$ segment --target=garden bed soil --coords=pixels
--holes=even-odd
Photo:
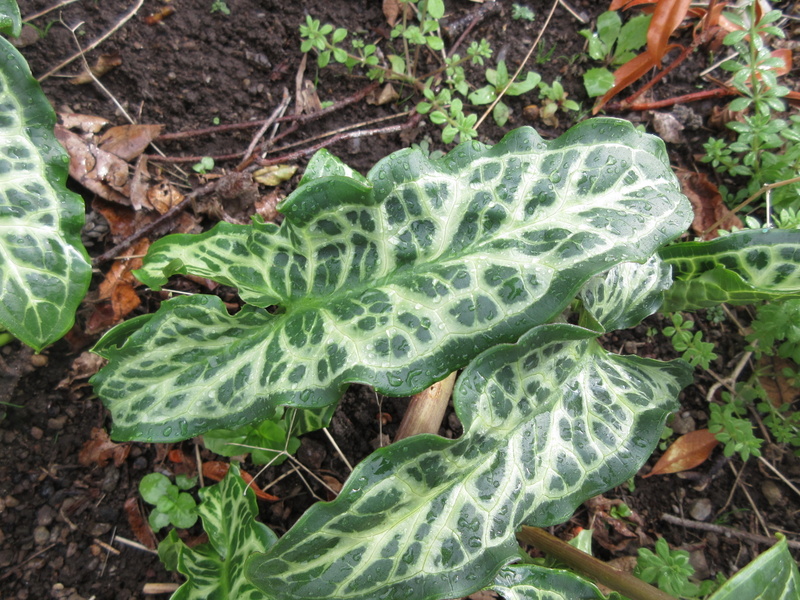
[[[155,555],[119,542],[120,538],[135,540],[125,503],[136,498],[138,481],[148,472],[188,468],[169,461],[165,447],[132,443],[126,456],[106,464],[81,464],[80,453],[96,429],[109,427],[108,415],[74,364],[99,336],[85,333],[94,297],[91,292],[69,337],[36,355],[15,342],[0,349],[0,441],[0,596],[10,600],[55,598],[113,600],[149,598],[142,588],[146,583],[175,583],[181,579],[163,569]],[[363,30],[363,36],[378,40],[389,32],[379,0],[279,2],[275,0],[227,0],[230,14],[210,13],[211,0],[146,0],[134,16],[85,57],[91,65],[99,54],[118,55],[122,63],[101,78],[104,89],[92,84],[74,85],[69,77],[82,69],[78,60],[43,81],[43,89],[57,111],[96,115],[124,125],[121,107],[139,123],[160,123],[168,133],[266,119],[287,91],[293,98],[300,59],[298,28],[308,14],[335,25]],[[633,555],[638,546],[664,535],[673,546],[689,548],[701,576],[730,575],[766,547],[744,541],[661,522],[663,512],[687,517],[707,508],[718,521],[746,532],[758,532],[754,510],[742,490],[746,488],[767,523],[791,536],[800,531],[798,498],[756,462],[721,461],[718,450],[694,475],[639,478],[604,495],[627,503],[641,520],[630,542],[593,506],[583,506],[559,532],[594,525],[604,531],[596,550],[602,559]],[[38,77],[116,24],[137,2],[81,0],[34,21],[45,35],[21,49]],[[351,465],[394,435],[406,405],[403,399],[379,398],[369,387],[353,386],[336,412],[330,431]],[[591,107],[580,78],[586,67],[583,38],[575,33],[586,26],[558,7],[529,66],[549,81],[559,77],[570,97]],[[478,24],[468,40],[486,37],[511,66],[520,64],[550,9],[549,3],[527,2],[537,15],[535,23],[510,19],[511,2],[503,0],[497,10]],[[330,150],[362,173],[394,150],[429,138],[431,149],[443,148],[437,128],[424,123],[411,130],[352,139],[333,145]],[[281,535],[317,497],[327,498],[323,488],[289,475],[269,490],[282,501],[261,504],[261,519]],[[167,156],[218,156],[243,152],[251,140],[255,127],[158,143]],[[374,106],[361,101],[303,125],[283,143],[302,141],[357,122],[390,117],[404,110],[393,104]],[[648,327],[659,331],[667,324],[657,316],[638,327],[603,339],[608,348],[662,359],[676,356],[663,334],[648,335]],[[669,145],[674,166],[700,170],[694,159],[708,135],[712,102],[690,105],[682,142]],[[318,431],[304,439],[298,456],[314,473],[342,483],[349,469],[326,437]],[[495,143],[512,127],[533,124],[545,139],[558,136],[573,120],[564,117],[556,128],[529,119],[525,106],[536,101],[533,96],[507,99],[513,115],[503,129],[488,121],[480,128],[480,141]],[[341,101],[369,83],[336,67],[318,71],[310,60],[304,76],[315,83],[321,101]],[[700,317],[697,321],[717,347],[712,370],[723,375],[731,371],[745,343],[730,320],[713,326]],[[699,370],[696,383],[684,391],[676,429],[702,428],[708,417],[705,395],[714,380]],[[656,98],[696,91],[705,61],[699,53],[654,88]],[[800,471],[796,458],[774,446],[765,453],[787,476],[797,481]],[[142,303],[134,315],[155,310],[163,296],[139,288]],[[474,2],[447,0],[452,22],[476,9]],[[592,18],[601,12],[604,3],[572,0],[571,7]],[[87,236],[94,257],[114,244],[109,236]],[[462,432],[454,414],[448,414],[439,433],[454,438]],[[50,6],[51,0],[21,1],[23,16]],[[166,176],[192,187],[200,184],[196,175],[185,178],[169,166]],[[288,466],[271,467],[258,481],[270,482],[288,470]],[[651,114],[618,115],[649,126]],[[169,8],[175,12],[152,25],[146,19]],[[108,267],[101,264],[91,290],[95,292]],[[297,175],[278,190],[283,196],[297,183]],[[196,456],[192,441],[179,445],[188,456]],[[91,208],[94,198],[89,191],[76,187]],[[482,74],[471,68],[471,80],[482,86]],[[736,312],[745,324],[750,317],[744,308]],[[233,291],[221,290],[226,300],[236,301]],[[214,220],[204,216],[199,226],[208,228]],[[218,167],[234,167],[236,162],[218,161]],[[405,117],[376,124],[405,122]],[[180,165],[190,174],[191,162]],[[201,459],[214,458],[203,449]],[[302,168],[305,158],[293,161]]]

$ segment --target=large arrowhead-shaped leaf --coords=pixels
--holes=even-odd
[[[209,538],[207,543],[191,548],[187,547],[174,530],[159,546],[159,556],[169,569],[181,571],[189,579],[173,594],[170,600],[261,600],[265,595],[247,581],[243,573],[245,560],[248,555],[268,549],[278,537],[264,525],[255,521],[258,511],[254,492],[242,480],[238,468],[234,463],[220,484],[201,489],[202,502],[197,509]]]
[[[674,284],[666,296],[663,309],[667,311],[691,310],[710,307],[724,302],[731,304],[748,304],[764,300],[778,300],[800,296],[800,230],[771,230],[741,231],[706,242],[681,243],[662,249],[659,254],[673,268]]]
[[[153,245],[139,278],[156,287],[174,273],[192,273],[237,287],[249,307],[231,317],[219,300],[193,296],[164,303],[158,312],[113,330],[94,350],[111,361],[92,381],[114,416],[114,437],[167,440],[189,437],[212,428],[235,428],[248,421],[269,416],[279,404],[314,408],[335,402],[348,382],[364,382],[391,396],[415,393],[458,368],[493,344],[515,341],[525,331],[552,318],[570,302],[586,279],[622,261],[646,261],[658,247],[684,230],[692,214],[671,172],[661,140],[637,132],[629,123],[612,119],[586,121],[552,142],[544,142],[532,129],[517,129],[492,148],[474,142],[461,145],[441,160],[431,161],[417,150],[403,150],[384,159],[365,178],[349,177],[327,156],[314,167],[317,174],[340,173],[308,180],[280,207],[286,217],[281,227],[263,223],[246,226],[223,224],[200,236],[173,236]]]
[[[0,324],[25,343],[39,350],[63,336],[73,323],[75,312],[89,285],[92,271],[79,236],[85,218],[82,199],[66,189],[68,157],[53,135],[55,115],[48,101],[32,76],[24,59],[6,39],[0,38],[0,173]]]
[[[432,599],[460,597],[490,584],[497,570],[517,556],[515,532],[521,524],[545,526],[565,521],[580,502],[631,477],[644,462],[658,441],[667,414],[675,408],[678,391],[691,380],[691,368],[681,361],[667,363],[606,353],[593,338],[598,333],[572,325],[558,324],[536,327],[514,345],[502,345],[485,352],[466,369],[457,383],[453,402],[466,430],[463,437],[454,441],[427,435],[411,437],[374,453],[355,469],[336,501],[314,505],[269,552],[248,561],[247,576],[273,599]]]
[[[789,550],[784,537],[779,542],[752,561],[727,581],[709,600],[795,600],[800,597],[800,573],[798,566]]]
[[[592,277],[580,291],[579,296],[584,308],[592,318],[600,331],[605,332],[632,327],[655,312],[661,306],[665,292],[672,284],[671,268],[655,255],[644,264],[626,262],[617,265],[605,273]]]
[[[570,571],[527,564],[505,567],[499,572],[493,583],[489,588],[501,595],[504,600],[603,600],[605,597],[595,584]]]

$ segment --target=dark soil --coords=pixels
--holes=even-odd
[[[0,400],[5,414],[0,423],[3,448],[0,463],[0,596],[9,599],[80,598],[104,600],[151,597],[142,593],[144,583],[181,581],[163,569],[155,555],[117,543],[118,537],[135,540],[123,503],[137,496],[137,483],[146,473],[179,469],[159,446],[134,443],[122,464],[82,466],[77,459],[93,428],[108,427],[107,413],[82,377],[58,386],[69,374],[72,363],[98,336],[84,334],[91,309],[91,294],[70,337],[36,356],[17,343],[0,349]],[[165,134],[208,127],[217,119],[223,124],[263,120],[274,110],[286,87],[293,97],[300,59],[298,28],[308,14],[336,25],[362,30],[375,41],[389,32],[378,0],[279,2],[275,0],[227,0],[232,14],[210,13],[211,0],[146,0],[137,15],[86,56],[91,64],[99,54],[119,53],[121,65],[101,78],[112,98],[94,85],[72,85],[64,75],[81,71],[79,60],[44,81],[42,87],[57,111],[96,115],[124,125],[117,103],[140,123],[163,123]],[[701,577],[733,573],[766,547],[671,525],[658,520],[663,512],[687,517],[699,502],[710,502],[712,512],[732,528],[759,533],[754,511],[718,450],[688,478],[672,475],[636,480],[634,491],[624,486],[605,494],[608,499],[623,499],[641,519],[638,538],[629,543],[589,507],[579,510],[568,526],[590,527],[594,515],[607,543],[597,551],[604,560],[634,554],[639,545],[663,536],[673,545],[691,549]],[[84,47],[114,25],[136,2],[80,0],[34,21],[47,35],[22,49],[35,76],[42,75],[76,50],[76,38]],[[380,433],[392,438],[406,405],[403,399],[379,399],[369,388],[354,386],[340,405],[330,430],[350,463],[355,464],[381,443]],[[590,107],[579,76],[586,67],[581,23],[559,8],[542,39],[540,61],[528,65],[549,82],[559,76],[570,97]],[[551,7],[548,2],[528,1],[538,16],[535,24],[510,19],[511,0],[501,0],[500,10],[479,24],[466,41],[486,37],[513,67],[520,64]],[[768,524],[791,535],[800,531],[798,498],[778,481],[779,496],[764,497],[765,484],[775,487],[774,477],[755,462],[731,461]],[[342,141],[329,149],[363,173],[387,153],[429,137],[433,148],[442,148],[436,128],[424,123],[414,130]],[[281,535],[313,501],[327,496],[322,487],[290,475],[268,490],[283,500],[261,504],[261,519]],[[257,127],[158,142],[169,157],[225,156],[245,151]],[[359,101],[324,118],[304,123],[278,145],[299,142],[347,125],[400,113],[403,109],[395,105],[372,106]],[[685,115],[684,143],[669,146],[674,165],[691,169],[705,139],[712,103],[693,105]],[[676,356],[664,336],[646,337],[647,327],[663,328],[666,324],[655,316],[637,328],[605,339],[607,347],[657,358]],[[343,482],[349,471],[324,435],[320,431],[305,438],[298,456],[313,472]],[[369,83],[335,66],[318,72],[311,60],[304,76],[316,82],[320,100],[340,102]],[[534,96],[507,99],[514,113],[502,130],[488,120],[480,129],[480,140],[494,144],[513,126],[534,125],[545,139],[555,137],[573,122],[569,115],[554,127],[526,119],[525,105],[536,101]],[[729,373],[745,343],[729,322],[715,327],[698,318],[720,357],[711,366],[717,374]],[[705,394],[715,381],[698,369],[696,384],[684,391],[678,425],[688,430],[705,426],[708,416]],[[656,98],[696,91],[697,73],[707,66],[701,52],[654,89]],[[798,480],[800,469],[795,457],[771,446],[766,455],[786,476]],[[447,0],[454,21],[477,7],[465,0]],[[138,313],[155,310],[162,296],[139,289],[143,302]],[[607,4],[573,0],[572,7],[595,17]],[[93,236],[90,251],[94,256],[115,245],[110,236]],[[53,0],[22,0],[23,17],[47,7]],[[441,434],[454,437],[462,433],[456,418],[447,416]],[[144,18],[172,6],[176,13],[151,26]],[[195,175],[187,178],[169,167],[169,176],[189,187],[200,185]],[[287,465],[271,468],[259,481],[271,481],[289,470]],[[619,115],[648,124],[650,114]],[[181,447],[192,457],[195,444],[186,441]],[[108,265],[101,265],[92,292],[104,275]],[[482,75],[473,71],[471,80],[482,86]],[[297,177],[280,189],[284,195],[296,183]],[[216,166],[233,168],[238,161],[222,161]],[[93,194],[80,188],[90,208]],[[739,316],[746,323],[750,316],[741,309]],[[186,172],[196,158],[182,165]],[[404,117],[386,123],[404,123]]]

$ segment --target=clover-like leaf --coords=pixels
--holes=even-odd
[[[245,579],[243,572],[245,559],[248,555],[268,549],[278,537],[264,525],[255,521],[258,509],[254,493],[242,480],[237,466],[233,464],[224,478],[219,484],[199,490],[202,500],[197,510],[203,521],[203,526],[209,537],[209,542],[189,549],[178,537],[174,529],[159,546],[159,556],[169,569],[181,571],[188,579],[173,595],[170,600],[258,600],[264,599],[264,595]]]
[[[663,300],[664,293],[672,284],[671,268],[655,255],[644,264],[626,262],[617,265],[607,272],[591,278],[578,294],[585,309],[602,328],[604,332],[627,328],[635,325],[658,310]]]
[[[498,343],[514,341],[531,327],[548,321],[568,304],[588,278],[623,261],[646,262],[657,248],[683,231],[691,219],[691,210],[669,166],[662,142],[617,119],[600,119],[581,123],[556,140],[546,143],[529,127],[513,131],[493,148],[474,142],[462,144],[440,160],[429,160],[420,150],[401,150],[378,163],[366,179],[332,175],[306,181],[280,207],[286,218],[280,226],[255,222],[251,227],[221,223],[205,234],[172,236],[155,243],[137,276],[156,289],[175,273],[191,273],[236,287],[248,306],[233,316],[216,297],[193,296],[164,302],[158,312],[133,320],[110,332],[94,349],[110,362],[92,381],[114,416],[113,437],[169,441],[189,437],[213,428],[235,429],[248,422],[268,418],[281,405],[309,408],[333,404],[350,381],[371,384],[381,393],[397,396],[415,393],[466,364],[478,353]]]
[[[786,540],[782,537],[774,546],[757,557],[733,576],[719,589],[713,594],[709,600],[755,600],[766,598],[773,600],[792,600],[800,597],[800,573],[798,566],[788,548]]]
[[[498,593],[506,600],[604,600],[605,596],[596,585],[573,572],[567,570],[550,568],[530,564],[509,566],[500,570],[489,589]]]
[[[678,391],[691,381],[691,368],[681,361],[667,363],[606,353],[595,340],[596,332],[568,324],[541,325],[523,336],[516,345],[500,345],[483,353],[461,374],[453,400],[466,432],[456,441],[428,435],[413,436],[375,452],[356,468],[335,501],[314,505],[268,553],[251,558],[246,575],[271,598],[365,600],[374,598],[419,600],[460,597],[490,584],[498,570],[517,556],[515,532],[521,524],[546,526],[564,521],[582,501],[631,477],[644,462],[658,441],[666,415],[675,408]]]
[[[55,113],[19,52],[5,38],[0,38],[0,140],[0,325],[22,341],[38,351],[63,336],[73,324],[75,311],[89,286],[91,271],[86,252],[80,240],[80,230],[84,221],[83,200],[65,187],[69,159],[54,136]],[[5,2],[0,9],[4,13],[16,4]]]
[[[658,253],[673,269],[674,284],[666,294],[663,310],[669,312],[705,308],[725,302],[731,304],[748,304],[763,300],[778,300],[800,296],[800,230],[766,230],[744,230],[709,241],[682,243],[664,248]]]

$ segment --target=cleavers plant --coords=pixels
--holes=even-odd
[[[560,593],[562,598],[600,597],[598,590],[572,573],[531,565],[507,566],[523,558],[514,538],[521,525],[552,525],[566,520],[579,503],[632,477],[652,451],[681,388],[691,380],[691,367],[683,361],[662,362],[606,352],[596,340],[602,333],[638,324],[666,299],[671,310],[800,294],[800,232],[741,232],[713,242],[667,245],[691,222],[691,210],[670,168],[663,143],[621,120],[587,120],[549,143],[527,128],[513,131],[494,147],[468,141],[436,161],[417,150],[402,150],[382,160],[364,178],[323,150],[313,157],[296,191],[280,206],[285,218],[280,227],[255,220],[249,227],[222,223],[205,234],[170,236],[153,244],[137,277],[157,289],[173,274],[194,274],[236,287],[247,306],[232,316],[216,297],[194,296],[165,301],[156,313],[138,317],[111,330],[94,349],[110,362],[92,381],[113,415],[115,438],[174,442],[215,429],[236,429],[272,416],[288,405],[301,413],[332,407],[350,382],[362,382],[389,396],[413,394],[462,367],[452,400],[466,432],[457,441],[419,434],[378,450],[358,465],[334,502],[315,504],[286,535],[236,556],[248,579],[214,581],[222,598],[232,585],[250,585],[249,598],[456,598],[488,586],[511,598],[533,598],[535,593]],[[197,582],[197,572],[179,558],[192,555],[171,537],[170,561]],[[578,315],[568,323],[563,312],[577,301]],[[182,598],[207,596],[189,586]]]

